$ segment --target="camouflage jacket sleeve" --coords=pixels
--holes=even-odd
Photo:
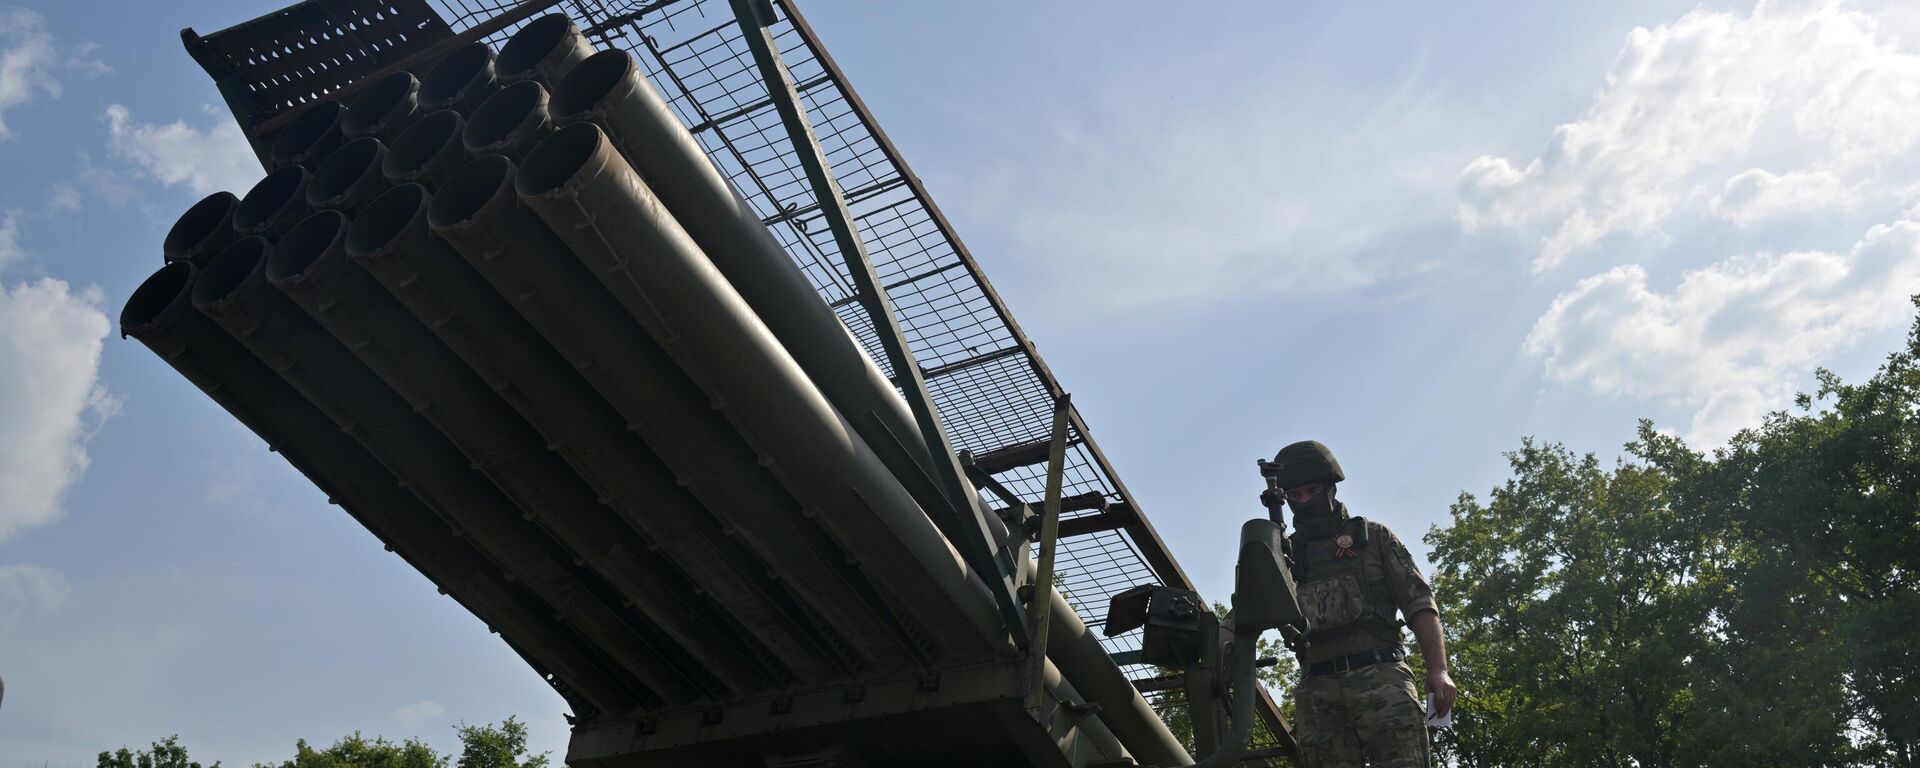
[[[1393,600],[1403,616],[1409,619],[1422,610],[1438,611],[1432,588],[1421,573],[1409,551],[1398,537],[1382,524],[1374,532],[1380,545]]]

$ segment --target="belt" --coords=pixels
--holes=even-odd
[[[1333,674],[1381,663],[1392,663],[1402,661],[1405,657],[1404,651],[1398,647],[1383,648],[1310,664],[1304,666],[1304,676],[1309,677]]]

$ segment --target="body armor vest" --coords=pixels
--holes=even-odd
[[[1387,540],[1384,528],[1361,517],[1348,518],[1341,534],[1307,539],[1297,530],[1291,537],[1299,606],[1309,622],[1308,644],[1298,652],[1301,662],[1309,664],[1401,644],[1400,621],[1396,619],[1397,605],[1390,586],[1385,551],[1372,543]]]

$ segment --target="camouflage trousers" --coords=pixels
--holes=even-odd
[[[1305,678],[1296,688],[1294,728],[1305,768],[1430,768],[1430,751],[1423,708],[1417,697],[1413,675],[1406,663],[1376,664],[1349,671]]]

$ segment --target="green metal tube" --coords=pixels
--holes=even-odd
[[[163,262],[189,261],[202,266],[237,237],[231,223],[240,201],[231,192],[219,191],[206,196],[178,218],[165,237],[162,244]]]
[[[538,81],[524,80],[502,88],[471,113],[460,140],[469,158],[498,154],[517,160],[524,157],[526,151],[552,131],[553,125],[548,113],[549,95]]]
[[[521,514],[560,543],[571,559],[591,565],[611,551],[644,552],[649,545],[637,539],[564,464],[544,449],[545,442],[374,280],[347,259],[348,221],[336,212],[319,212],[295,228],[265,263],[265,277],[351,352],[363,366],[407,401],[516,506]],[[711,670],[669,637],[657,637],[652,627],[623,611],[610,611],[596,618],[606,650],[651,688],[664,691],[691,688],[719,692],[705,677]],[[502,559],[533,549],[510,536],[517,526],[503,525],[492,539],[476,534],[476,540]],[[719,679],[721,686],[732,687],[728,678]]]
[[[594,49],[565,13],[551,13],[532,20],[515,33],[502,47],[496,58],[496,73],[503,84],[510,84],[526,80],[535,80],[550,90],[578,63],[594,53]]]
[[[389,186],[380,170],[388,150],[380,140],[372,137],[361,137],[348,142],[326,159],[309,179],[304,192],[305,203],[314,210],[335,210],[351,217]]]
[[[623,157],[647,181],[653,193],[771,331],[819,390],[847,419],[924,508],[945,497],[932,478],[938,476],[925,438],[894,386],[859,345],[768,230],[750,204],[740,197],[624,51],[599,52],[576,66],[556,88],[550,108],[560,124],[592,122],[606,131]],[[980,515],[968,499],[957,499],[962,514]]]
[[[539,432],[549,451],[566,461],[628,525],[643,533],[651,544],[688,582],[673,586],[642,583],[650,565],[633,552],[611,544],[621,538],[610,532],[600,535],[613,552],[601,570],[623,588],[623,594],[712,667],[738,691],[753,691],[792,679],[818,683],[839,673],[820,640],[804,630],[811,621],[761,561],[712,517],[640,439],[625,429],[625,420],[444,241],[428,232],[426,191],[404,184],[380,199],[355,222],[348,235],[347,255],[376,279]],[[766,673],[755,673],[742,662],[765,658]],[[590,552],[595,540],[585,537],[574,545]]]
[[[582,572],[569,566],[571,557],[532,524],[438,431],[281,292],[268,284],[262,269],[270,246],[263,239],[242,239],[215,259],[193,289],[194,306],[225,330],[354,438],[454,528],[552,607],[555,613],[610,657],[634,647],[635,656],[649,648],[631,626],[609,606],[618,604],[592,588]],[[618,667],[631,674],[615,674],[645,705],[688,702],[698,695],[691,683],[649,670],[649,681],[632,672],[636,659],[617,658]]]
[[[353,97],[341,125],[347,138],[373,137],[387,143],[391,142],[416,118],[424,113],[419,110],[420,81],[410,72],[401,71],[386,75],[378,82]]]
[[[583,715],[595,709],[616,714],[633,709],[640,701],[614,679],[593,652],[567,628],[549,621],[550,611],[522,587],[501,578],[497,570],[408,490],[357,442],[220,327],[193,309],[189,296],[201,272],[188,262],[176,262],[150,276],[131,296],[120,318],[123,335],[133,336],[261,438],[327,495],[443,590],[508,640],[536,670],[557,675],[570,703]]]
[[[855,670],[894,667],[911,658],[914,641],[886,622],[876,588],[847,563],[850,558],[758,462],[758,457],[703,394],[539,218],[520,204],[512,187],[515,165],[502,156],[477,159],[456,173],[432,200],[428,217],[434,233],[445,239],[581,375],[721,523],[798,594],[834,642],[838,662]]]
[[[929,629],[928,643],[953,655],[1012,648],[991,596],[858,433],[823,396],[765,325],[649,190],[595,124],[583,123],[562,129],[537,146],[516,178],[516,192],[561,238],[656,342],[660,343],[762,455],[761,460],[859,561],[868,577],[894,598],[894,609]]]

